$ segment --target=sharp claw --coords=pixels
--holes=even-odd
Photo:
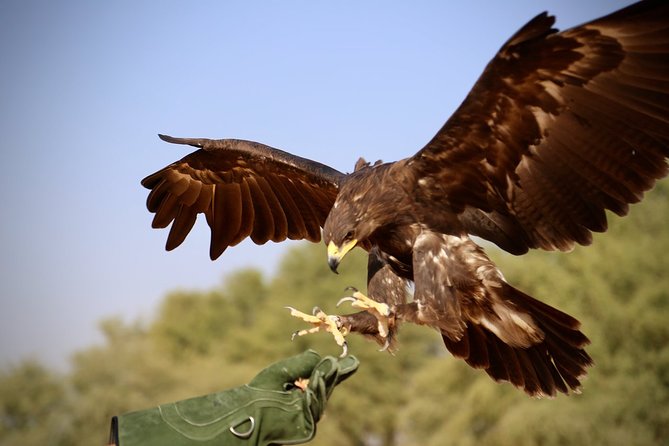
[[[379,351],[379,352],[383,352],[387,351],[390,346],[390,341],[389,337],[386,337],[385,340],[385,342],[383,346]]]
[[[348,348],[346,340],[342,345],[342,353],[340,356],[340,358],[346,357],[348,353]]]
[[[355,308],[370,310],[383,317],[389,317],[391,313],[391,309],[386,303],[378,302],[360,292],[354,287],[349,286],[345,289],[353,291],[353,295],[344,297],[338,301],[337,306],[344,302],[351,302]]]
[[[345,289],[345,291],[349,291],[358,292],[359,290],[355,287],[351,286],[347,286]]]
[[[352,302],[356,302],[356,299],[353,297],[349,296],[341,298],[338,302],[337,301],[336,307],[338,307],[344,302],[348,302],[346,301]]]
[[[342,326],[340,318],[337,316],[328,315],[322,311],[319,307],[314,307],[312,311],[312,315],[305,314],[292,307],[284,307],[290,310],[290,315],[300,319],[312,325],[312,327],[294,332],[291,336],[291,340],[304,335],[314,333],[321,331],[327,331],[333,335],[338,345],[342,346],[344,352],[342,356],[346,356],[348,351],[347,345],[345,337],[348,333],[348,329]]]

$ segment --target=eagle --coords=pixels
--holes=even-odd
[[[436,328],[448,350],[474,368],[483,369],[495,381],[507,381],[534,397],[577,392],[592,360],[584,348],[589,343],[577,319],[512,287],[476,240],[483,239],[512,254],[521,255],[532,249],[567,251],[592,242],[592,233],[607,230],[607,210],[621,216],[668,172],[669,142],[669,1],[647,0],[562,32],[553,27],[555,19],[544,12],[528,22],[501,47],[459,107],[430,141],[413,155],[395,162],[366,163],[361,157],[350,174],[260,143],[244,140],[159,137],[166,142],[193,146],[199,149],[144,179],[141,184],[150,190],[147,201],[154,228],[170,228],[165,249],[172,250],[183,242],[201,212],[211,230],[210,255],[212,260],[248,237],[257,244],[294,240],[325,241],[329,267],[334,271],[347,253],[357,246],[368,252],[368,283],[366,294],[354,289],[348,300],[358,312],[331,316],[316,308],[310,315],[289,307],[292,313],[314,326],[296,333],[300,335],[326,329],[345,350],[345,336],[354,332],[376,339],[385,349],[394,350],[398,327],[405,322]]]

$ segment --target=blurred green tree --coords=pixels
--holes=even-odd
[[[0,372],[0,446],[51,444],[56,445],[67,444],[67,432],[69,428],[66,414],[65,387],[62,378],[52,373],[35,361],[28,360],[10,369]]]

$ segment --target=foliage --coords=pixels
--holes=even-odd
[[[400,349],[395,356],[377,352],[378,345],[358,337],[350,337],[350,351],[362,360],[359,372],[335,391],[313,446],[422,444],[427,445],[551,445],[574,444],[607,445],[649,445],[669,443],[669,274],[669,234],[665,223],[669,218],[669,183],[663,182],[625,219],[612,218],[609,233],[595,237],[594,245],[568,254],[533,252],[519,259],[488,248],[511,284],[579,318],[592,342],[589,351],[597,362],[584,384],[583,394],[549,400],[531,399],[507,384],[495,384],[484,374],[449,356],[435,332],[423,327],[401,327]],[[318,334],[290,341],[291,332],[305,327],[282,307],[289,305],[308,312],[316,303],[329,313],[350,310],[333,306],[349,284],[364,289],[366,260],[363,253],[352,254],[340,267],[340,276],[328,272],[323,246],[303,245],[288,252],[276,276],[268,280],[255,270],[243,270],[226,278],[222,287],[204,291],[175,291],[165,298],[150,324],[130,323],[114,318],[101,323],[105,343],[76,353],[71,372],[62,377],[31,361],[0,372],[0,445],[45,445],[104,444],[110,416],[240,385],[253,377],[265,364],[312,347],[323,354],[337,355],[341,352],[328,335]]]
[[[25,361],[24,363],[0,374],[0,445],[14,445],[23,444],[27,445],[50,444],[49,437],[58,432],[68,420],[63,416],[65,388],[60,378],[51,373],[41,365],[33,361]]]

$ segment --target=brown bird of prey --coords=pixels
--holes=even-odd
[[[171,226],[166,246],[169,251],[181,244],[201,212],[211,229],[210,257],[214,259],[249,236],[257,244],[288,239],[324,240],[332,271],[354,246],[369,252],[367,296],[356,290],[349,299],[360,312],[335,317],[316,310],[311,316],[291,308],[292,313],[315,326],[298,334],[327,329],[344,348],[344,336],[352,331],[373,337],[384,347],[391,348],[401,321],[427,325],[439,331],[447,350],[473,367],[485,370],[495,381],[508,381],[531,395],[553,395],[577,390],[592,360],[583,348],[589,342],[576,319],[512,287],[471,235],[487,240],[516,256],[535,248],[564,251],[591,243],[593,233],[607,230],[606,209],[621,216],[668,172],[669,140],[669,1],[641,1],[602,18],[561,32],[553,28],[554,18],[544,13],[531,20],[506,42],[485,69],[467,97],[436,135],[414,155],[396,162],[371,164],[359,160],[353,173],[345,174],[329,167],[252,141],[195,139],[160,136],[164,141],[198,147],[196,151],[141,181],[150,191],[147,202],[156,229]],[[406,292],[413,282],[413,296]]]

